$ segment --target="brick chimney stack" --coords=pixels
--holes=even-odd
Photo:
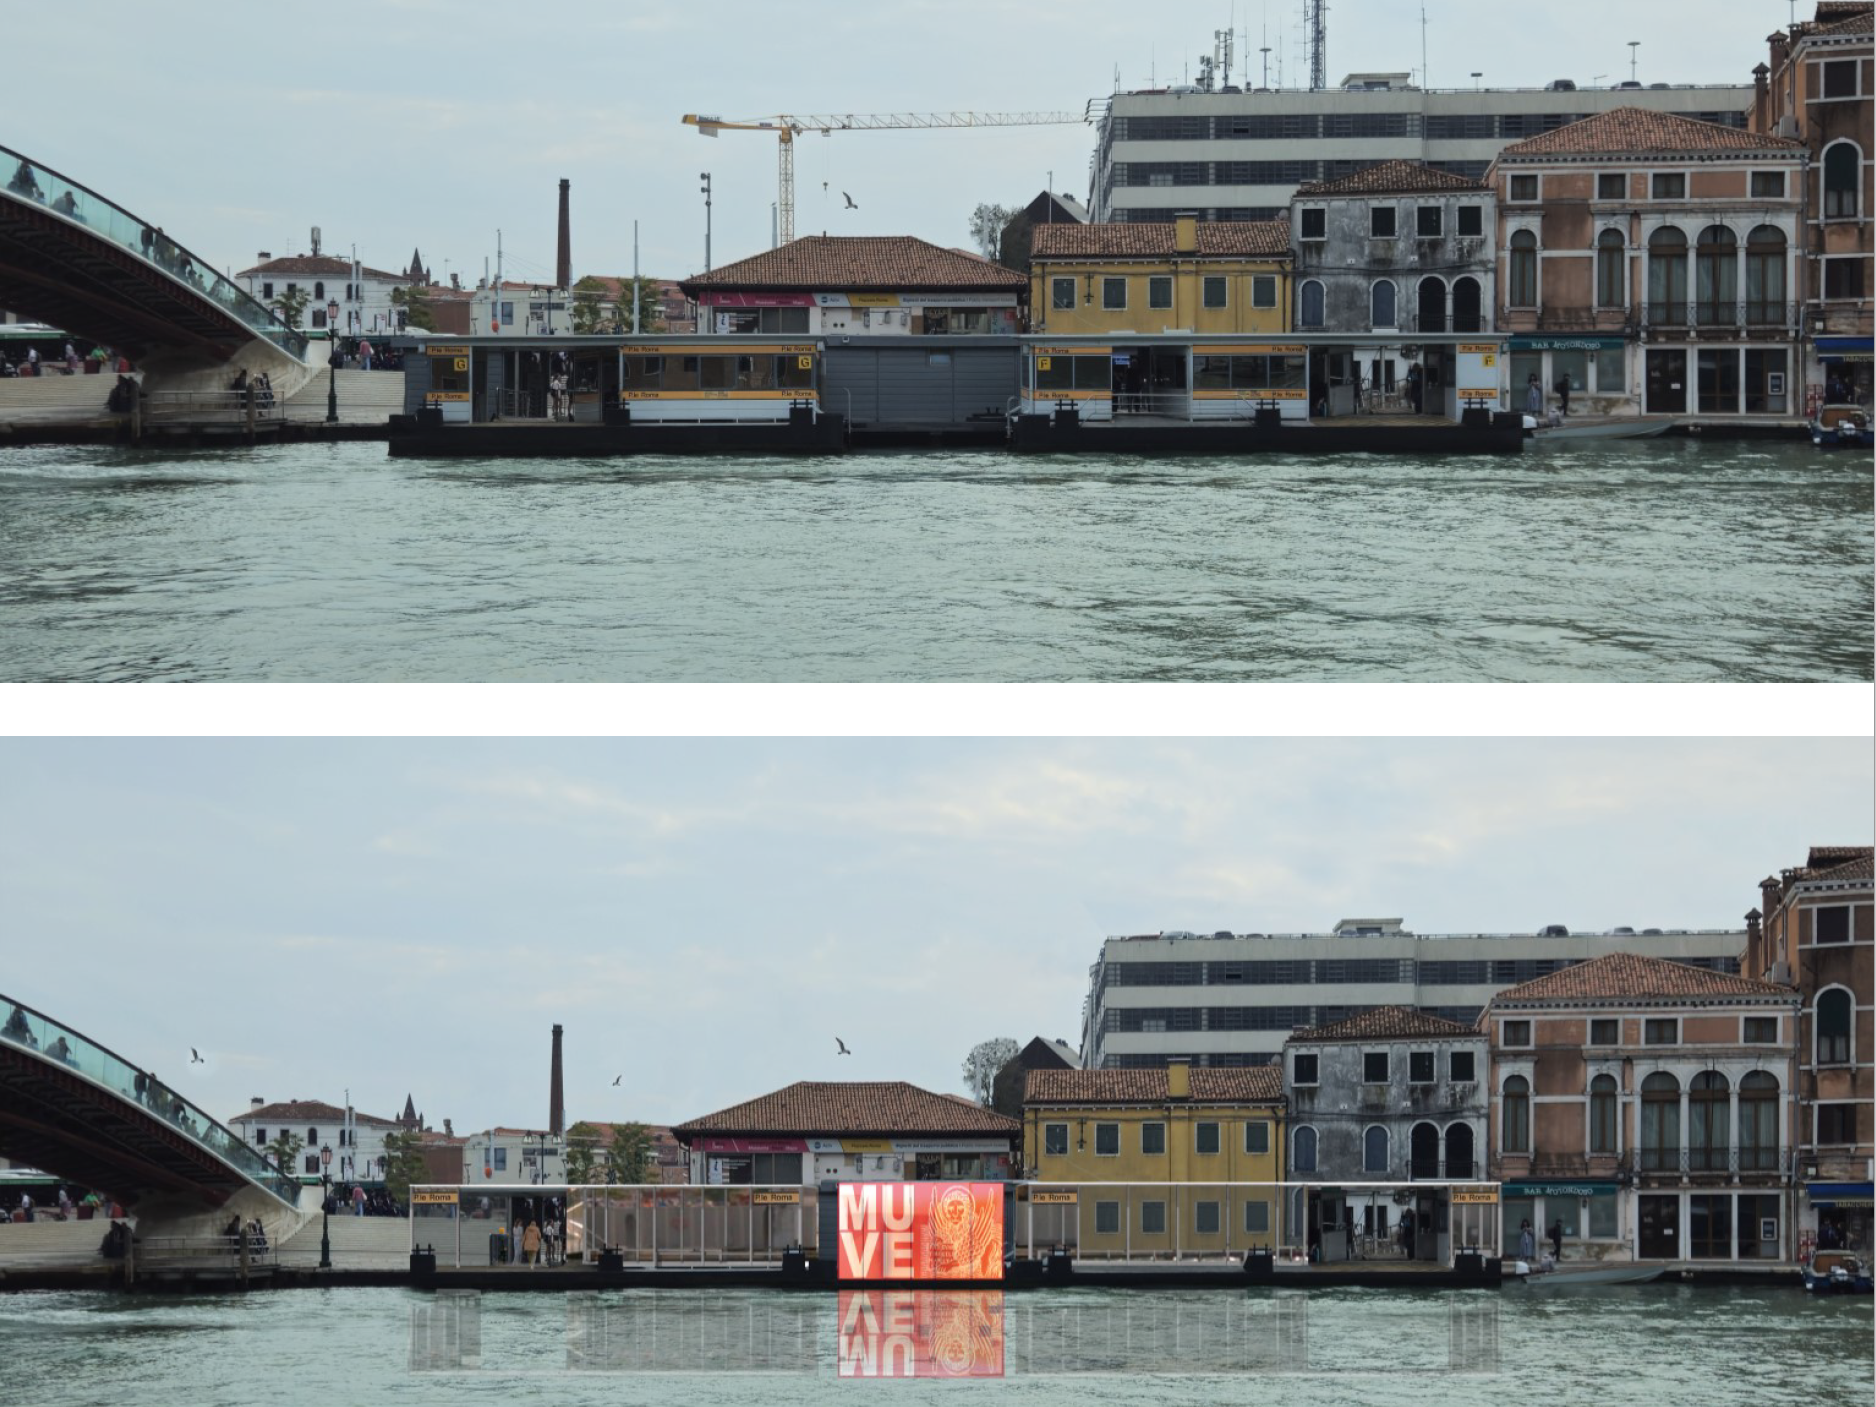
[[[556,1023],[552,1029],[552,1051],[549,1132],[558,1138],[564,1131],[564,1100],[563,1093],[562,1026]]]
[[[571,287],[569,180],[562,177],[559,185],[557,267],[557,288],[564,290]]]

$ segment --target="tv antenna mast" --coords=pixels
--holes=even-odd
[[[1305,24],[1307,35],[1310,76],[1309,86],[1311,91],[1323,91],[1326,87],[1326,37],[1325,22],[1326,0],[1305,0]]]

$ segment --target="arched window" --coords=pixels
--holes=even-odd
[[[1704,326],[1736,324],[1738,251],[1736,238],[1730,229],[1715,224],[1702,230],[1696,243],[1696,287],[1697,321]]]
[[[1302,284],[1299,303],[1299,324],[1304,327],[1322,327],[1324,322],[1324,289],[1320,281],[1310,280]]]
[[[1746,295],[1748,324],[1756,326],[1779,326],[1785,323],[1787,240],[1782,231],[1771,225],[1760,225],[1749,232],[1746,245]]]
[[[1474,1133],[1471,1125],[1463,1122],[1452,1125],[1446,1132],[1446,1158],[1445,1177],[1458,1179],[1467,1178],[1474,1176]]]
[[[1724,1075],[1714,1071],[1704,1071],[1694,1076],[1689,1085],[1689,1165],[1693,1171],[1725,1171],[1727,1167],[1730,1126],[1730,1084]]]
[[[323,281],[315,281],[313,296],[315,300],[322,301],[325,299],[325,293]]]
[[[1862,153],[1854,142],[1839,141],[1826,148],[1822,159],[1823,175],[1824,215],[1825,219],[1854,218],[1860,213],[1859,182]]]
[[[1742,1077],[1739,1086],[1739,1154],[1741,1170],[1775,1170],[1779,1165],[1778,1079],[1766,1071],[1755,1071]]]
[[[1439,1133],[1436,1126],[1426,1121],[1413,1126],[1410,1135],[1410,1177],[1417,1179],[1437,1179],[1441,1175],[1439,1169]]]
[[[1397,290],[1393,281],[1383,280],[1374,284],[1371,290],[1371,326],[1375,328],[1393,328],[1397,326]]]
[[[1530,1148],[1529,1099],[1529,1082],[1525,1077],[1514,1075],[1506,1079],[1503,1088],[1502,1111],[1502,1151],[1506,1153],[1528,1153]]]
[[[1820,994],[1816,1002],[1816,1061],[1820,1064],[1848,1064],[1851,1059],[1851,1030],[1852,1006],[1850,993],[1842,988],[1832,988]]]
[[[1596,250],[1596,276],[1597,306],[1603,308],[1619,308],[1625,306],[1626,239],[1620,230],[1606,229],[1598,236]]]
[[[1537,237],[1531,231],[1518,231],[1511,236],[1509,243],[1508,284],[1507,296],[1509,306],[1521,308],[1537,307]]]
[[[1675,227],[1661,227],[1650,236],[1648,246],[1649,322],[1660,324],[1685,324],[1687,320],[1688,250],[1685,234]]]
[[[1446,328],[1446,287],[1444,281],[1435,277],[1428,277],[1421,280],[1417,292],[1417,327],[1421,332],[1444,332]]]
[[[1367,1172],[1384,1172],[1388,1171],[1389,1141],[1387,1128],[1376,1125],[1365,1130],[1363,1138],[1363,1169]]]
[[[1317,1154],[1317,1133],[1312,1127],[1304,1126],[1295,1129],[1290,1139],[1294,1172],[1316,1172]]]
[[[1590,1082],[1590,1134],[1589,1151],[1594,1154],[1612,1155],[1618,1152],[1617,1131],[1618,1088],[1616,1078],[1608,1074],[1598,1074]]]
[[[1482,291],[1478,280],[1467,276],[1455,280],[1452,289],[1452,331],[1457,332],[1476,332],[1485,330],[1482,315]]]
[[[1678,1080],[1671,1074],[1657,1071],[1645,1077],[1642,1083],[1642,1103],[1640,1138],[1643,1170],[1648,1171],[1678,1171],[1680,1164],[1680,1088]]]

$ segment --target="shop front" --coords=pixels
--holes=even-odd
[[[1639,409],[1629,379],[1628,343],[1620,336],[1554,336],[1528,335],[1510,337],[1509,392],[1512,410],[1527,411],[1527,389],[1534,374],[1537,378],[1546,408],[1558,403],[1560,379],[1569,377],[1572,412],[1614,415],[1633,414]],[[1680,353],[1682,376],[1668,378],[1677,382],[1684,379],[1684,352]],[[1667,403],[1665,389],[1660,399]]]
[[[1619,1186],[1615,1181],[1587,1180],[1557,1181],[1508,1181],[1502,1185],[1502,1236],[1508,1254],[1517,1252],[1523,1227],[1528,1221],[1538,1255],[1546,1251],[1552,1226],[1560,1227],[1566,1247],[1576,1246],[1575,1255],[1607,1259],[1623,1248],[1626,1238],[1620,1224]]]
[[[1821,336],[1816,339],[1815,351],[1821,374],[1821,384],[1813,390],[1814,399],[1821,403],[1871,405],[1873,397],[1872,372],[1876,362],[1872,337]],[[1807,409],[1815,411],[1815,404]]]
[[[1872,1182],[1858,1182],[1810,1182],[1805,1187],[1806,1201],[1815,1219],[1814,1228],[1807,1228],[1817,1250],[1845,1249],[1866,1252],[1871,1248]]]

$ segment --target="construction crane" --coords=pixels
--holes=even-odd
[[[839,131],[999,127],[1008,126],[1084,124],[1093,120],[1091,102],[1081,115],[1070,111],[993,113],[977,112],[946,112],[878,114],[816,114],[784,115],[742,120],[726,120],[712,115],[686,114],[681,121],[713,139],[725,130],[772,132],[778,137],[778,238],[784,244],[794,239],[794,139],[797,134],[817,131],[824,135]]]

